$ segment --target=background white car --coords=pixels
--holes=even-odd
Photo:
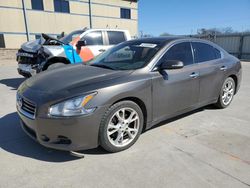
[[[43,33],[41,38],[37,40],[24,43],[18,51],[17,55],[18,67],[18,73],[26,77],[29,77],[35,74],[45,70],[55,68],[67,64],[73,64],[82,62],[86,62],[92,59],[96,56],[105,51],[109,48],[115,45],[120,43],[131,39],[130,33],[126,30],[110,29],[85,29],[81,30],[77,30],[72,32],[61,39],[57,39]]]

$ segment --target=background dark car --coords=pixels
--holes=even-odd
[[[168,37],[166,38],[153,38],[141,39],[125,42],[107,51],[85,65],[81,64],[42,73],[25,81],[18,89],[17,98],[17,107],[22,126],[27,134],[36,139],[43,145],[48,147],[65,150],[79,150],[97,147],[99,145],[112,153],[126,149],[135,143],[143,129],[148,129],[161,121],[209,104],[215,104],[220,108],[226,108],[231,102],[234,95],[238,90],[241,82],[241,65],[238,59],[230,55],[218,46],[210,42],[197,39]]]

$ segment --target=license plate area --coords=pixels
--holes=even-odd
[[[27,64],[18,64],[18,68],[23,71],[27,72],[31,72],[32,69],[31,65]]]

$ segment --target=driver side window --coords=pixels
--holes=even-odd
[[[166,52],[162,58],[164,61],[169,60],[178,60],[183,62],[184,66],[188,66],[187,65],[193,64],[193,57],[192,55],[191,46],[190,42],[182,42],[184,43],[180,43],[173,46]]]

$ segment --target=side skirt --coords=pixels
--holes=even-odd
[[[217,99],[215,99],[213,100],[208,102],[202,103],[199,104],[183,110],[176,112],[173,114],[162,117],[151,122],[148,122],[146,127],[146,131],[147,130],[160,123],[169,119],[176,117],[180,115],[182,115],[186,113],[191,112],[195,110],[208,105],[213,104],[217,102]]]

